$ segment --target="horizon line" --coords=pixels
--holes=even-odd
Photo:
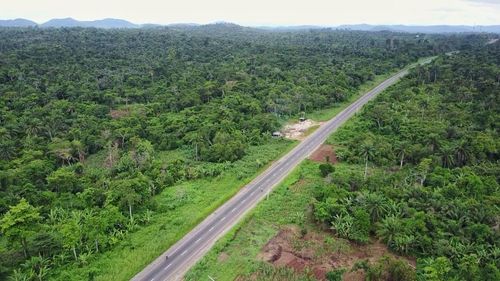
[[[364,22],[358,23],[352,23],[330,24],[326,25],[322,24],[295,23],[285,24],[263,23],[259,24],[246,24],[224,20],[217,20],[204,23],[192,21],[178,22],[160,23],[148,22],[138,23],[122,18],[114,18],[110,17],[91,19],[85,19],[81,20],[73,17],[67,16],[69,17],[54,18],[41,22],[36,21],[28,18],[19,17],[13,18],[0,18],[0,21],[28,20],[33,22],[38,25],[42,25],[53,20],[62,20],[69,19],[81,22],[87,22],[107,20],[121,20],[138,26],[145,25],[155,25],[164,26],[180,24],[205,25],[218,24],[233,24],[245,27],[296,27],[307,26],[327,28],[344,26],[349,25],[359,25],[382,26],[405,26],[409,27],[414,26],[422,27],[443,26],[456,26],[479,27],[498,26],[500,23],[494,24],[479,25],[477,24],[472,25],[470,24],[451,24],[441,23],[437,24],[407,23],[368,23]]]

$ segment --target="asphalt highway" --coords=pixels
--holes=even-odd
[[[402,70],[369,91],[315,131],[288,153],[272,165],[250,183],[245,186],[235,195],[210,215],[190,232],[133,278],[134,281],[147,281],[180,280],[190,267],[194,265],[204,254],[208,252],[215,242],[234,226],[239,220],[261,200],[296,167],[299,163],[317,149],[327,138],[333,132],[358,111],[363,105],[407,74],[408,70]]]

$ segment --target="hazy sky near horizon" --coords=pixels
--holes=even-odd
[[[332,25],[366,23],[371,24],[412,24],[424,25],[447,24],[485,25],[500,24],[500,0],[312,0],[204,0],[60,0],[0,0],[0,19],[26,18],[42,23],[52,18],[72,17],[79,20],[90,20],[106,18],[119,18],[128,20],[135,23],[156,23],[160,24],[177,23],[209,23],[217,21],[226,21],[246,25]]]

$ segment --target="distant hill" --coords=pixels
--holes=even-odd
[[[165,26],[175,29],[186,30],[198,30],[206,32],[225,30],[241,31],[252,29],[250,28],[227,22],[220,22],[202,25],[194,23],[180,23],[164,25],[158,24],[135,24],[125,20],[109,18],[99,20],[87,21],[81,21],[71,18],[52,19],[42,24],[38,24],[29,20],[20,18],[11,20],[0,20],[0,27],[28,27],[33,26],[59,28],[60,27],[83,27],[106,28],[153,28]],[[326,28],[367,31],[387,31],[417,33],[474,33],[481,32],[500,33],[500,25],[480,26],[454,25],[434,25],[428,26],[406,25],[381,25],[359,24],[353,24],[351,25],[329,26],[301,25],[293,26],[259,26],[254,28],[264,30],[295,31]]]
[[[500,33],[500,25],[482,26],[451,25],[416,26],[404,25],[381,25],[359,24],[354,24],[352,25],[328,26],[302,25],[292,26],[260,26],[256,28],[267,30],[292,31],[296,31],[328,28],[344,30],[371,31],[390,31],[395,32],[418,33],[474,33],[481,32]]]
[[[92,21],[86,22],[89,24],[93,27],[100,28],[136,28],[141,27],[141,26],[122,19],[116,19],[109,18],[105,19]]]
[[[200,24],[194,23],[173,23],[175,24],[170,24],[166,26],[173,27],[195,27],[200,26]]]
[[[215,22],[217,23],[203,24],[205,25],[193,24],[173,24],[166,26],[174,30],[186,31],[195,32],[215,34],[223,34],[228,32],[237,33],[247,31],[259,31],[257,28],[241,26],[233,23],[225,22]]]
[[[26,19],[18,18],[19,19],[5,20],[0,20],[0,27],[26,27],[37,26],[37,23]]]
[[[113,19],[109,18],[100,20],[88,21],[79,21],[72,18],[64,18],[62,19],[52,19],[47,22],[40,25],[42,27],[55,27],[53,28],[62,27],[84,27],[107,28],[136,28],[141,26],[137,25],[122,19]]]
[[[475,32],[485,32],[500,33],[500,25],[482,26],[451,25],[443,25],[421,26],[397,25],[378,25],[360,24],[355,25],[342,25],[337,27],[337,29],[362,30],[360,31],[383,31],[383,30],[399,32],[422,33],[452,33]]]
[[[308,25],[297,25],[295,26],[261,26],[255,27],[261,29],[267,30],[290,31],[297,31],[306,30],[317,29],[321,29],[326,28],[322,26]],[[327,27],[330,28],[332,27]]]
[[[230,30],[239,31],[247,29],[251,29],[249,27],[245,27],[237,24],[226,22],[216,22],[218,23],[214,23],[203,25],[197,26],[197,28],[204,30],[221,31],[225,31]]]
[[[62,19],[52,19],[40,25],[42,27],[74,27],[83,26],[83,23],[72,18],[66,18]]]

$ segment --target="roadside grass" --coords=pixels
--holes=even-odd
[[[218,281],[232,281],[239,277],[243,280],[271,280],[275,281],[316,280],[307,274],[307,270],[303,273],[297,273],[290,269],[277,267],[258,259],[257,256],[268,241],[274,237],[282,228],[294,225],[304,230],[320,232],[325,231],[313,221],[310,214],[310,205],[313,201],[315,189],[318,185],[322,184],[324,180],[320,175],[318,163],[306,159],[276,187],[270,195],[268,200],[264,199],[232,229],[223,237],[214,246],[185,276],[185,281],[209,280],[208,275]],[[340,163],[335,165],[336,169],[343,173],[353,170],[362,170],[363,166]],[[342,244],[342,251],[350,252],[350,245],[342,243],[344,239],[338,239],[332,236],[330,240],[333,244],[338,245]]]
[[[51,280],[129,280],[147,265],[186,234],[207,216],[231,197],[242,187],[269,166],[273,161],[293,148],[298,143],[284,140],[275,140],[268,144],[248,148],[248,153],[243,159],[232,164],[230,168],[217,177],[213,178],[186,181],[167,188],[154,198],[157,207],[148,225],[141,226],[135,231],[128,234],[125,239],[117,244],[113,249],[96,256],[84,266],[70,265],[58,268],[53,273]],[[173,156],[167,152],[159,153],[159,157]],[[91,279],[90,276],[96,276]]]
[[[267,264],[255,258],[262,247],[278,232],[281,227],[292,224],[310,227],[315,227],[308,223],[305,214],[312,197],[315,183],[320,179],[318,164],[311,161],[305,160],[273,190],[269,197],[261,202],[240,222],[227,234],[217,242],[213,248],[184,276],[186,281],[209,280],[208,275],[218,281],[227,280],[233,280],[240,275],[249,275],[259,270],[274,271]],[[225,256],[224,261],[218,259],[222,252]],[[288,272],[282,272],[284,276],[288,276]]]
[[[189,281],[202,280],[210,280],[209,276],[217,281],[232,280],[243,276],[243,280],[311,280],[309,275],[292,272],[286,269],[277,268],[257,259],[257,255],[265,244],[283,227],[289,225],[297,225],[304,229],[317,229],[318,227],[313,221],[307,218],[308,206],[312,201],[314,189],[323,179],[319,176],[318,164],[306,159],[272,192],[268,200],[261,202],[238,224],[227,234],[217,242],[213,248],[186,274],[185,280]],[[381,75],[360,87],[359,92],[337,106],[312,113],[307,117],[317,121],[330,119],[369,90],[397,72]],[[336,144],[340,136],[351,130],[357,119],[352,117],[342,127],[350,128],[338,131],[330,135],[325,143]],[[337,170],[360,170],[364,169],[359,165],[340,163],[335,165]],[[309,134],[313,132],[315,128],[311,128]],[[370,173],[375,172],[371,166]],[[220,257],[224,252],[224,259]]]
[[[427,57],[421,58],[416,62],[408,66],[407,69],[412,68],[418,65],[422,65],[427,64],[431,62],[440,56],[430,56],[432,57]]]
[[[309,127],[303,135],[304,138],[308,136],[318,129],[321,126],[319,125],[316,125]]]

